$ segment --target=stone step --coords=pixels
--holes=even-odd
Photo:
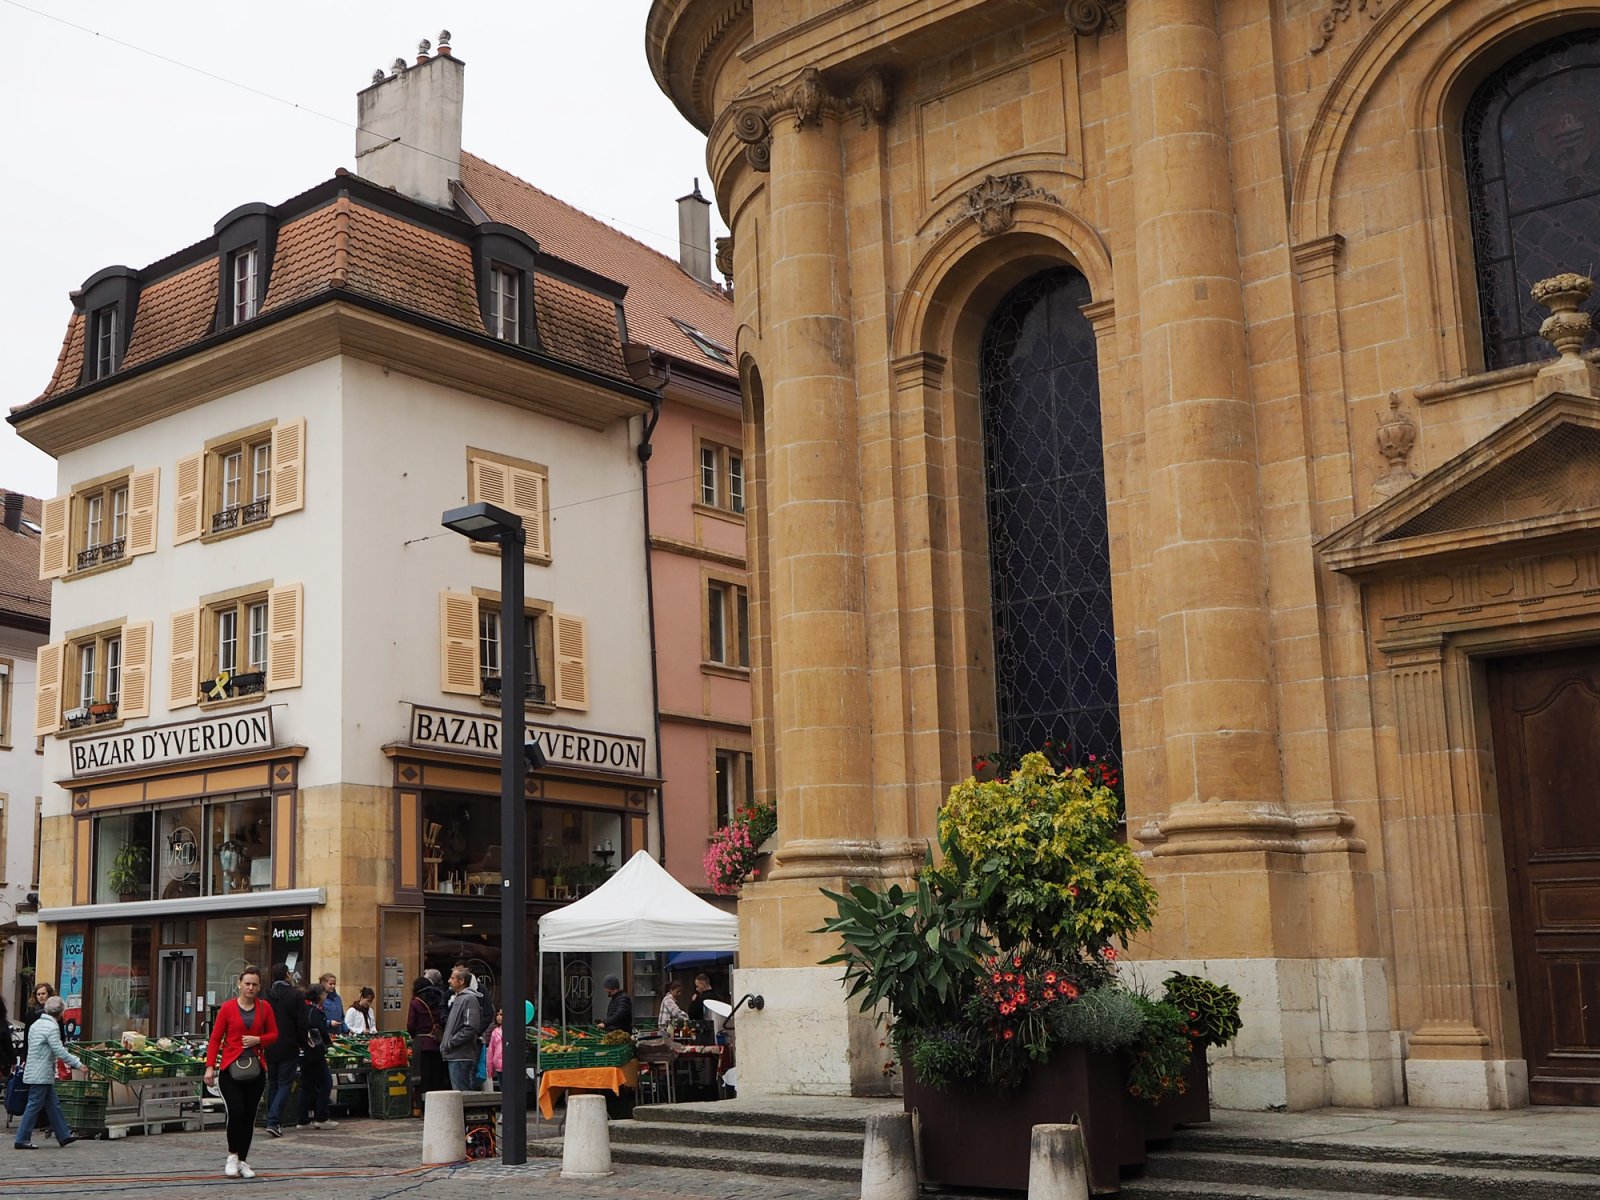
[[[1216,1197],[1220,1200],[1357,1200],[1373,1200],[1372,1193],[1362,1190],[1342,1190],[1291,1188],[1250,1185],[1233,1182],[1219,1183],[1184,1180],[1144,1179],[1124,1180],[1119,1200],[1190,1200],[1194,1198]],[[1380,1200],[1427,1200],[1422,1197],[1384,1196]]]
[[[739,1173],[749,1176],[849,1180],[860,1180],[861,1158],[845,1159],[802,1154],[703,1148],[699,1146],[640,1144],[613,1141],[610,1154],[615,1163],[685,1168],[694,1170]],[[560,1158],[562,1154],[561,1138],[528,1143],[530,1157]]]
[[[775,1114],[754,1109],[742,1110],[728,1103],[709,1102],[684,1104],[638,1105],[633,1109],[632,1118],[636,1123],[711,1125],[721,1127],[738,1126],[772,1128]],[[865,1116],[794,1113],[784,1112],[781,1118],[786,1128],[864,1134]]]
[[[1207,1152],[1174,1149],[1150,1155],[1143,1179],[1263,1187],[1305,1191],[1344,1189],[1348,1194],[1390,1197],[1436,1197],[1442,1200],[1589,1200],[1600,1195],[1600,1174],[1567,1170],[1549,1171],[1506,1166],[1468,1165],[1383,1161],[1381,1149],[1367,1160],[1216,1152],[1209,1146]]]
[[[865,1138],[863,1131],[848,1132],[810,1127],[782,1127],[747,1125],[719,1125],[657,1121],[619,1120],[610,1123],[612,1144],[708,1148],[758,1153],[807,1154],[819,1157],[848,1159],[859,1165],[863,1154]]]
[[[1178,1130],[1164,1148],[1172,1150],[1320,1160],[1428,1164],[1600,1174],[1600,1140],[1592,1150],[1523,1150],[1505,1146],[1479,1151],[1454,1145],[1447,1150],[1441,1148],[1370,1143],[1293,1140],[1228,1133],[1205,1128]]]

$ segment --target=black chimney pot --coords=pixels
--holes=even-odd
[[[24,500],[24,496],[14,492],[6,492],[4,502],[4,525],[6,529],[13,531],[20,531]]]

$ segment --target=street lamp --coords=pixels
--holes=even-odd
[[[524,1015],[526,998],[525,951],[527,880],[525,817],[525,651],[522,637],[524,598],[524,551],[526,536],[521,517],[484,501],[445,511],[442,525],[472,540],[499,545],[502,574],[500,630],[501,706],[502,979],[500,1007],[509,1017],[503,1038],[503,1081],[501,1153],[504,1165],[520,1165],[526,1163],[526,1033],[514,1030],[515,1017]]]

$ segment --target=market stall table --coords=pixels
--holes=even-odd
[[[622,1088],[637,1088],[639,1069],[637,1060],[631,1060],[619,1067],[593,1067],[549,1069],[541,1073],[538,1091],[538,1105],[541,1113],[547,1120],[553,1117],[555,1102],[569,1091],[612,1091],[620,1097]]]

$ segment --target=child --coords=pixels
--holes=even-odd
[[[489,1034],[486,1055],[486,1068],[497,1092],[501,1090],[503,1057],[503,1010],[497,1010],[494,1027]]]

